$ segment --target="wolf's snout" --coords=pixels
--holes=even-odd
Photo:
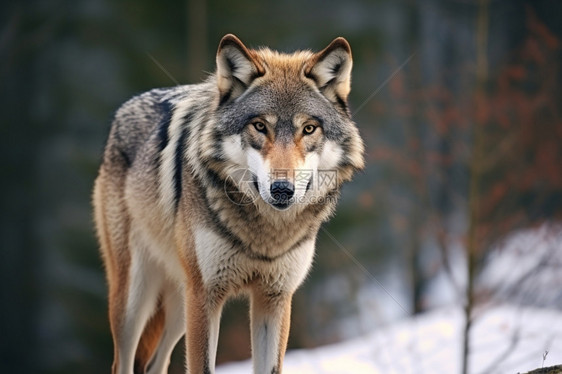
[[[280,208],[287,208],[290,204],[290,199],[293,197],[295,189],[293,183],[287,180],[277,180],[272,183],[270,189],[271,196],[273,200],[273,206]]]

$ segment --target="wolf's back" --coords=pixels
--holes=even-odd
[[[157,142],[153,146],[166,141],[168,128],[173,112],[176,103],[189,96],[194,86],[178,86],[172,88],[156,89],[146,92],[132,98],[123,104],[117,111],[114,117],[106,147],[104,158],[104,164],[106,168],[129,168],[136,160],[143,147],[152,141]]]

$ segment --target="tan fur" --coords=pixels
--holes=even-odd
[[[287,301],[282,310],[283,311],[280,338],[278,357],[278,364],[279,372],[282,372],[284,356],[285,356],[285,351],[284,347],[286,347],[288,341],[290,329],[291,317],[291,300]]]
[[[106,173],[102,169],[95,183],[94,196],[95,218],[102,254],[106,268],[106,275],[109,288],[109,317],[112,334],[116,339],[119,335],[122,327],[122,317],[126,308],[127,294],[122,291],[128,289],[129,279],[130,255],[127,248],[128,244],[127,239],[129,223],[126,215],[120,216],[119,226],[114,226],[105,212],[108,210],[107,204],[111,201],[118,201],[113,209],[122,212],[127,209],[123,205],[122,184],[115,184],[108,181]],[[116,373],[119,360],[119,355],[115,346],[114,361],[112,372]]]
[[[294,182],[295,171],[298,165],[300,165],[304,160],[303,153],[297,144],[290,144],[286,145],[274,144],[270,149],[268,153],[264,155],[264,158],[269,161],[270,168],[273,170],[273,179],[285,179]]]
[[[187,291],[186,302],[188,306],[186,320],[187,320],[186,341],[186,364],[190,371],[196,373],[203,373],[208,346],[207,338],[208,330],[208,321],[210,310],[214,306],[209,304],[207,299],[207,295],[199,269],[193,247],[194,245],[191,239],[194,236],[189,228],[182,223],[192,219],[183,213],[190,210],[182,209],[179,214],[179,219],[176,228],[177,233],[176,240],[179,255],[187,277]]]
[[[186,335],[186,363],[190,373],[213,374],[221,311],[226,299],[237,294],[249,295],[251,302],[252,351],[255,373],[280,373],[289,334],[292,295],[303,281],[312,263],[316,235],[320,226],[333,212],[341,184],[350,179],[354,171],[363,167],[363,144],[347,110],[351,62],[350,46],[340,37],[320,53],[304,52],[284,54],[265,49],[249,50],[232,34],[221,40],[217,54],[217,72],[205,83],[149,92],[131,100],[117,112],[94,189],[94,215],[109,288],[109,317],[115,350],[113,374],[149,373],[160,374],[167,372],[171,352],[182,335]],[[286,171],[285,179],[293,182],[298,170],[330,168],[338,171],[334,186],[309,192],[311,178],[300,188],[301,197],[323,199],[292,203],[285,211],[260,193],[268,190],[266,174],[270,171]],[[238,199],[247,186],[235,181],[236,170],[253,168],[265,191],[251,181],[249,197],[259,197],[248,204]],[[265,97],[253,103],[236,105],[245,95],[258,87],[264,88]],[[308,125],[317,126],[313,133],[304,134],[303,129]],[[253,127],[259,120],[268,130]],[[255,114],[252,106],[263,109]]]
[[[152,357],[161,339],[165,322],[165,311],[163,305],[159,301],[159,305],[155,314],[150,319],[145,327],[135,354],[135,373],[144,373],[150,360]]]

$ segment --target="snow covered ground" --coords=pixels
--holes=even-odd
[[[461,309],[450,308],[435,311],[382,328],[366,336],[337,344],[306,350],[294,350],[287,353],[284,366],[284,373],[292,374],[317,373],[322,374],[375,373],[388,374],[395,373],[404,374],[461,373],[462,328],[464,319]],[[562,363],[562,311],[502,305],[479,312],[474,322],[471,334],[470,373],[498,373],[512,374],[521,373],[541,367],[543,363],[543,354],[548,351],[544,365],[549,366]],[[217,370],[217,374],[251,374],[251,361],[221,365]]]

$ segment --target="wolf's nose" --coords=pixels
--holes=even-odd
[[[270,188],[271,195],[274,200],[278,203],[284,204],[288,203],[291,198],[293,197],[294,193],[294,185],[290,181],[284,180],[278,180],[273,182]]]

